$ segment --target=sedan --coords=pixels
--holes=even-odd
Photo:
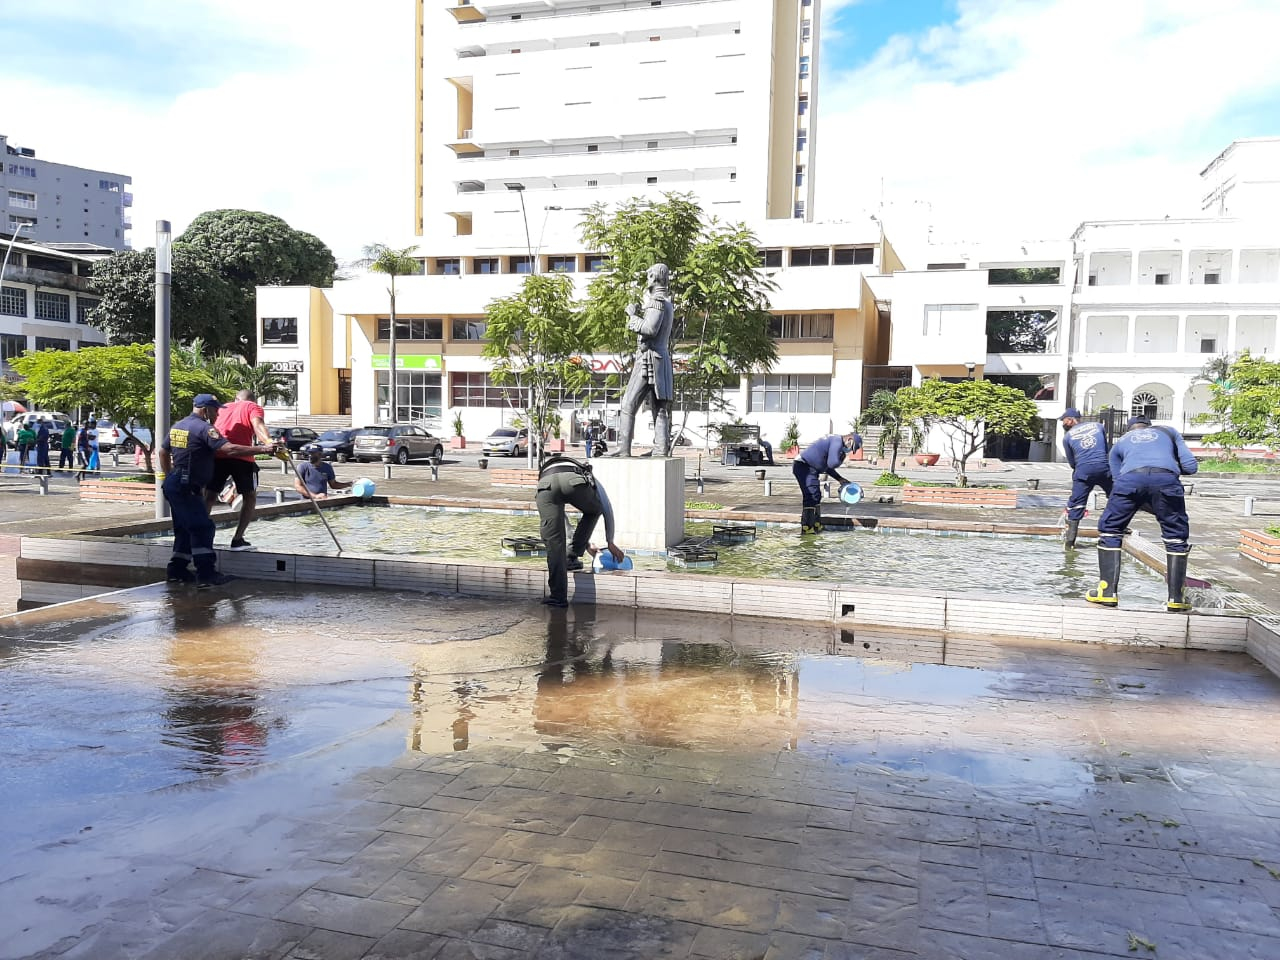
[[[408,424],[377,425],[364,428],[358,432],[353,445],[355,458],[361,463],[376,460],[405,464],[413,459],[442,458],[444,448],[442,442],[422,427]]]
[[[505,455],[513,457],[520,456],[528,447],[528,429],[501,428],[494,431],[483,441],[482,452],[487,455]]]
[[[152,435],[150,430],[134,421],[127,425],[127,433],[126,427],[109,420],[97,420],[97,435],[100,452],[107,453],[118,447],[124,452],[132,454],[138,441],[146,447],[151,445]]]
[[[308,444],[319,441],[319,436],[315,431],[305,427],[292,427],[268,426],[268,433],[273,440],[284,440],[287,447],[290,451],[297,451]]]
[[[340,462],[345,462],[354,457],[354,439],[361,431],[353,429],[328,430],[320,436],[317,442],[325,451],[325,459],[334,459]]]

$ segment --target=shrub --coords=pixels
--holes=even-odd
[[[873,484],[879,486],[901,486],[906,482],[904,478],[890,471],[884,471]]]

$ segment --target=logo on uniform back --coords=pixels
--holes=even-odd
[[[1079,446],[1084,450],[1092,450],[1098,443],[1102,434],[1101,424],[1095,424],[1087,425],[1087,429],[1082,432],[1078,439]]]
[[[169,434],[170,446],[177,448],[186,448],[189,443],[189,433],[186,429],[172,428]]]
[[[1143,444],[1156,441],[1159,437],[1159,433],[1153,428],[1148,427],[1132,431],[1126,435],[1135,444]]]

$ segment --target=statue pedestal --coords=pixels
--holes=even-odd
[[[615,515],[615,543],[624,550],[642,550],[663,551],[684,539],[684,462],[682,458],[619,458],[603,457],[590,460],[594,474],[607,493]],[[604,535],[603,522],[594,531],[595,542],[600,546]]]

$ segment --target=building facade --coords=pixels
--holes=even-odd
[[[86,243],[119,250],[129,247],[130,214],[133,198],[129,190],[131,178],[122,174],[91,170],[37,158],[34,150],[11,145],[5,135],[0,136],[0,193],[5,203],[4,219],[0,229],[8,232],[20,228],[23,238],[46,243]]]

